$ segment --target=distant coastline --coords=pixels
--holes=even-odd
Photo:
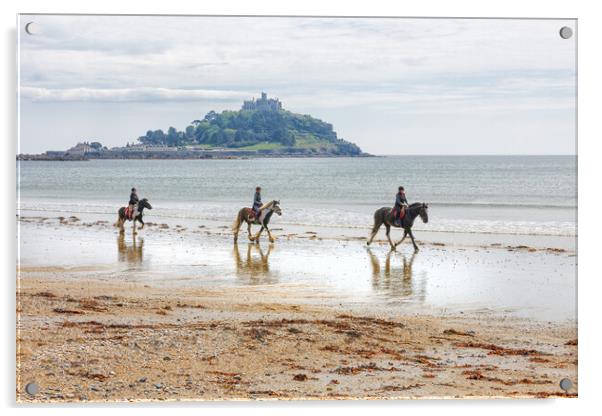
[[[337,137],[331,124],[308,115],[293,113],[284,109],[278,99],[268,98],[266,93],[262,93],[260,98],[245,101],[239,111],[208,112],[202,119],[193,120],[182,132],[171,126],[166,133],[162,130],[149,130],[133,142],[121,147],[106,148],[99,140],[83,141],[64,151],[47,151],[41,154],[18,154],[16,160],[67,161],[77,161],[95,159],[229,159],[275,157],[362,157],[373,156],[363,152],[356,144]]]
[[[180,160],[203,159],[240,159],[263,158],[288,158],[292,157],[301,158],[325,158],[348,157],[377,157],[377,156],[365,153],[358,155],[341,155],[324,153],[312,154],[295,149],[280,151],[259,150],[255,151],[249,150],[235,150],[231,149],[215,150],[195,150],[177,149],[166,151],[147,149],[149,150],[130,151],[108,150],[101,153],[95,153],[73,154],[66,152],[57,152],[53,151],[40,154],[21,154],[17,155],[16,159],[22,161],[78,161],[101,160],[129,159],[132,160]]]

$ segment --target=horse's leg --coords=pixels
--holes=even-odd
[[[138,220],[142,225],[141,224],[140,229],[143,229],[145,224],[144,223],[143,218],[142,220],[142,216],[141,215],[138,219]]]
[[[259,240],[260,236],[263,231],[265,227],[266,226],[262,225],[259,231],[254,237],[254,241],[258,241]]]
[[[269,239],[270,243],[274,243],[275,241],[275,239],[271,233],[271,232],[267,226],[266,224],[265,228],[268,234]]]
[[[136,219],[134,219],[132,220],[133,226],[133,235],[136,235],[137,234],[136,227]]]
[[[390,242],[391,250],[395,250],[395,246],[391,239],[390,234],[391,227],[389,224],[385,224],[386,226],[386,234],[389,244]]]
[[[250,241],[254,241],[254,237],[252,235],[251,230],[252,226],[251,222],[247,222],[248,228],[248,237]]]
[[[396,243],[395,242],[395,247],[397,247],[399,245],[404,241],[408,234],[408,231],[404,229],[404,233],[402,238]]]
[[[120,233],[124,233],[125,229],[124,228],[124,219],[119,216],[118,215],[118,219],[116,225],[120,229]]]
[[[243,219],[244,220],[242,212],[239,212],[236,218],[232,227],[232,229],[234,236],[234,243],[237,243],[239,231],[242,224]]]
[[[412,241],[413,247],[414,245],[414,250],[417,251],[419,250],[418,246],[416,245],[414,237],[412,232],[410,228],[409,233],[410,237]]]
[[[370,245],[378,232],[379,229],[382,224],[383,223],[375,221],[371,234],[367,242],[367,245]]]

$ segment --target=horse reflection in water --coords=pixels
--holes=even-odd
[[[422,301],[425,299],[426,285],[425,273],[423,271],[416,276],[413,270],[413,264],[417,255],[416,251],[408,257],[404,254],[391,251],[387,253],[385,260],[384,270],[381,269],[381,263],[378,257],[373,253],[371,249],[367,249],[370,259],[372,270],[372,285],[375,291],[382,294],[388,298],[395,300],[405,300]],[[401,256],[400,264],[396,263]]]
[[[235,261],[236,273],[237,277],[242,280],[247,284],[255,285],[260,284],[270,284],[277,283],[278,279],[270,269],[269,262],[269,257],[274,246],[272,243],[268,245],[267,251],[264,251],[259,243],[248,243],[246,246],[246,255],[244,259],[241,255],[238,244],[234,243],[233,256]]]
[[[142,264],[143,260],[143,255],[144,239],[134,237],[133,235],[131,244],[126,243],[124,233],[120,233],[117,240],[118,246],[118,261],[122,263],[126,263],[130,265],[138,265]]]

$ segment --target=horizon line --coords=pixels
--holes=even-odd
[[[414,153],[410,154],[371,154],[378,157],[387,156],[578,156],[578,154],[554,153],[547,154],[545,153],[517,153],[513,154],[509,153],[481,153],[473,154],[469,153],[461,154],[437,154]]]

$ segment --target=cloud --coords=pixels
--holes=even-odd
[[[21,37],[21,79],[25,85],[50,88],[120,88],[143,87],[223,89],[266,89],[283,84],[344,85],[355,83],[369,88],[382,83],[402,83],[409,79],[447,75],[476,76],[488,72],[565,70],[574,66],[574,42],[561,40],[556,27],[567,22],[527,20],[391,19],[262,18],[117,16],[35,16],[43,31],[40,36]],[[41,73],[47,74],[45,79],[34,78]]]
[[[553,122],[574,117],[576,39],[562,40],[558,34],[558,27],[576,25],[574,20],[528,19],[292,18],[169,16],[81,16],[37,15],[20,17],[21,25],[33,20],[40,26],[40,35],[21,36],[19,45],[21,98],[23,107],[36,114],[69,114],[73,107],[79,108],[78,117],[86,119],[81,128],[71,130],[72,120],[50,118],[54,132],[68,125],[70,130],[62,134],[86,137],[93,120],[97,130],[111,125],[111,136],[127,137],[150,126],[182,125],[198,112],[238,108],[241,102],[264,91],[281,99],[288,110],[311,114],[333,123],[351,139],[355,139],[364,124],[374,129],[374,120],[381,120],[380,137],[391,137],[401,130],[400,120],[417,120],[415,133],[426,132],[442,118],[453,114],[459,131],[469,131],[476,119],[488,120],[505,114],[511,122],[504,127],[496,127],[510,135],[526,126],[538,124],[538,134],[560,143],[569,136],[560,134]],[[106,114],[128,107],[128,117],[116,122]],[[167,103],[149,119],[146,111],[135,110],[157,106],[138,103]],[[29,134],[25,128],[25,141],[35,142],[41,135]],[[373,135],[366,131],[364,141],[369,144]],[[95,103],[106,103],[101,113]],[[423,143],[430,148],[435,147],[426,138]],[[436,144],[440,139],[428,136]],[[133,103],[122,106],[111,103]]]
[[[20,88],[21,98],[26,98],[36,102],[63,102],[84,101],[107,102],[142,102],[165,101],[241,101],[250,97],[253,93],[237,91],[192,89],[146,88],[103,89],[87,88],[54,89],[24,86]]]

